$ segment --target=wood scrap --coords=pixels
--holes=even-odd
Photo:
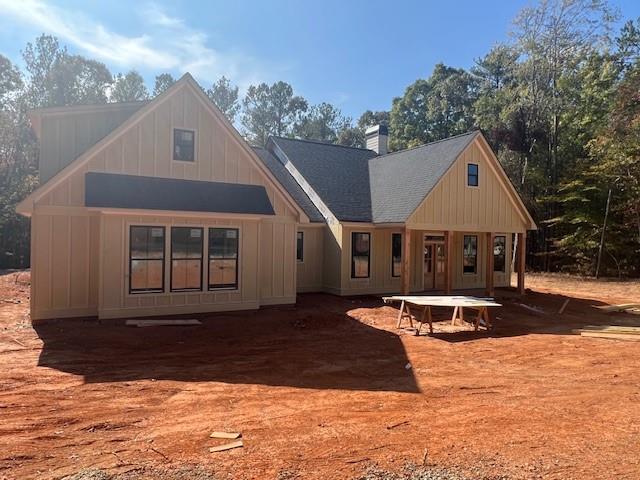
[[[241,433],[237,432],[227,432],[215,431],[210,434],[210,438],[229,439],[237,439],[241,437]]]
[[[409,421],[407,420],[401,422],[387,426],[386,429],[389,430],[393,429],[397,427],[409,424]]]
[[[196,319],[141,319],[135,320],[128,320],[124,323],[128,326],[144,327],[165,326],[182,326],[197,325],[201,325],[200,321]]]
[[[620,334],[636,335],[640,335],[640,327],[629,326],[609,325],[590,325],[574,331],[574,333],[593,332],[613,333]]]
[[[598,306],[594,307],[606,312],[621,312],[634,309],[640,308],[640,303],[627,303],[625,304],[610,305]]]
[[[580,333],[581,336],[588,337],[602,338],[609,339],[613,339],[627,341],[640,341],[640,335],[633,335],[617,333],[613,333],[597,331],[585,331]]]
[[[520,307],[537,314],[541,315],[545,315],[546,313],[545,311],[540,308],[520,303],[515,303],[515,305],[520,306]]]
[[[564,302],[560,309],[559,308],[558,314],[562,315],[564,311],[568,305],[570,301],[570,298],[567,298]]]
[[[209,448],[209,452],[212,453],[224,451],[232,449],[239,448],[243,447],[243,439],[239,439],[232,442],[225,444]]]

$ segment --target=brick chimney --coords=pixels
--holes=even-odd
[[[385,125],[375,125],[367,128],[365,132],[366,148],[374,151],[380,155],[384,155],[388,153],[388,127]]]

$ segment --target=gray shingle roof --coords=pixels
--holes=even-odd
[[[281,162],[269,151],[260,147],[252,147],[258,156],[281,184],[302,209],[309,218],[310,222],[323,222],[324,218],[320,212],[297,182],[291,175]]]
[[[348,147],[312,141],[291,139],[279,137],[272,137],[271,141],[280,148],[326,205],[340,221],[372,222],[371,197],[369,182],[369,168],[368,161],[377,155],[374,151],[364,149]]]
[[[204,212],[274,215],[274,211],[264,186],[176,179],[91,172],[85,173],[85,206],[96,207]]]
[[[372,220],[376,223],[385,223],[404,222],[423,200],[471,141],[480,133],[476,131],[452,137],[411,149],[397,152],[377,157],[369,161],[369,172],[371,192]]]

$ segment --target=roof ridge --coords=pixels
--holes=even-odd
[[[309,143],[342,148],[359,150],[363,151],[367,151],[375,153],[373,150],[365,148],[329,143],[317,140],[307,139],[301,139],[288,137],[276,136],[270,136],[271,139],[280,139],[300,142]]]
[[[461,137],[465,136],[479,133],[481,131],[478,129],[472,131],[459,134],[453,136],[430,142],[413,147],[408,148],[401,150],[387,153],[387,154],[374,157],[376,159],[394,155],[401,153],[403,153],[439,143],[455,139]]]

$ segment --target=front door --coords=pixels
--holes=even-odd
[[[445,258],[444,237],[441,235],[424,235],[424,279],[423,290],[438,289],[444,289]]]

